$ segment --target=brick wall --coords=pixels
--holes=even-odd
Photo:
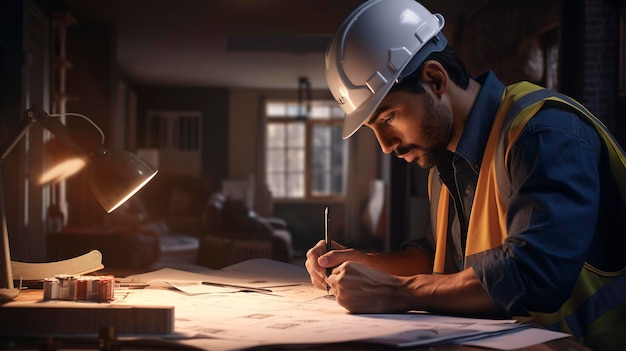
[[[619,21],[617,6],[604,0],[584,0],[584,38],[582,75],[583,79],[581,101],[595,114],[618,136],[616,132],[618,126],[617,119],[618,79]]]
[[[477,75],[489,69],[493,70],[506,85],[522,80],[527,80],[542,84],[544,79],[528,73],[524,68],[529,60],[529,48],[536,44],[541,45],[541,38],[550,31],[556,30],[560,37],[560,61],[559,90],[582,102],[607,125],[622,146],[626,146],[626,96],[619,96],[619,27],[620,0],[541,0],[511,1],[489,0],[457,22],[450,42],[465,62],[473,75]]]
[[[463,18],[462,23],[457,24],[455,33],[451,42],[453,46],[466,63],[473,75],[477,75],[489,69],[493,70],[504,83],[508,84],[523,80],[532,80],[524,71],[528,53],[526,44],[552,28],[558,26],[560,4],[559,0],[538,0],[512,1],[490,0]]]

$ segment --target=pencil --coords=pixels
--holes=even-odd
[[[330,216],[329,209],[327,206],[325,209],[324,218],[325,238],[326,252],[328,252],[332,250],[332,242],[330,226]],[[332,268],[326,268],[326,277],[330,276],[332,272]],[[330,287],[328,284],[326,287],[327,293],[329,293]]]

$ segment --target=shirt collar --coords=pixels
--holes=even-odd
[[[465,158],[478,172],[495,115],[500,104],[502,95],[505,88],[504,84],[500,81],[492,71],[488,71],[475,79],[482,85],[480,91],[467,119],[466,124],[456,149],[456,153]]]

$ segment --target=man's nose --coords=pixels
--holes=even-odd
[[[383,153],[388,154],[389,154],[395,151],[395,149],[399,146],[400,142],[398,139],[390,135],[385,135],[376,131],[375,130],[375,134],[380,146]]]

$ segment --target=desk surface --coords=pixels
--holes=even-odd
[[[478,347],[463,346],[452,344],[443,344],[404,348],[399,348],[368,343],[354,342],[346,342],[344,343],[333,343],[309,346],[299,345],[297,349],[306,350],[329,350],[333,351],[348,350],[383,350],[387,349],[402,350],[435,350],[454,351],[477,350],[485,351],[486,349]],[[28,338],[6,336],[0,338],[0,350],[5,349],[35,350],[41,349],[41,342],[50,339],[45,336],[37,336]],[[100,340],[94,336],[87,338],[78,338],[73,334],[53,339],[56,344],[65,346],[56,349],[75,349],[96,350],[100,349]],[[525,348],[521,350],[539,351],[552,350],[590,350],[579,344],[573,338],[563,338]],[[122,343],[122,349],[133,349],[140,350],[155,349],[155,338],[138,341],[131,341],[121,338],[113,341]],[[23,290],[15,300],[19,302],[31,302],[40,301],[43,296],[43,291],[38,289]],[[199,350],[189,345],[158,343],[158,350]],[[290,349],[289,347],[270,347],[265,346],[251,347],[247,346],[241,350],[271,350]],[[206,311],[213,311],[210,306],[206,305]],[[239,295],[248,297],[253,295]],[[208,342],[208,346],[214,347]],[[215,346],[216,350],[221,347]]]
[[[42,336],[30,338],[18,337],[13,338],[5,337],[0,337],[0,350],[42,350],[42,345],[49,344],[58,348],[44,348],[48,350],[100,350],[101,340],[96,338],[61,337],[54,339]],[[351,351],[355,350],[366,351],[391,350],[422,351],[422,350],[437,351],[484,351],[489,350],[484,348],[451,344],[442,344],[427,346],[404,348],[399,348],[363,343],[348,342],[347,343],[307,346],[298,346],[297,350],[318,351]],[[201,350],[203,349],[172,343],[170,347],[161,343],[155,344],[149,341],[135,340],[131,342],[125,341],[114,342],[124,350],[159,350],[168,351]],[[565,338],[535,345],[520,349],[516,351],[547,351],[551,350],[558,351],[566,350],[571,351],[591,351],[570,338]],[[262,345],[258,350],[281,350],[280,346],[269,348]],[[283,349],[290,350],[290,346]],[[255,350],[255,348],[250,348],[249,351]]]

